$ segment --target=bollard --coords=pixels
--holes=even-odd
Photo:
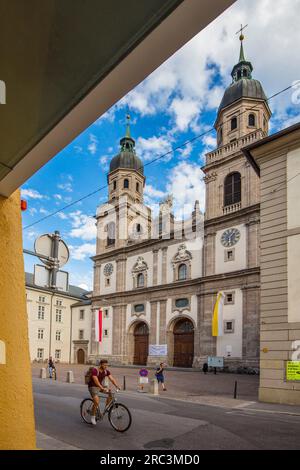
[[[67,374],[67,382],[69,383],[73,383],[74,381],[74,376],[73,371],[68,371]]]
[[[40,378],[42,379],[46,379],[46,368],[41,368],[40,371]]]
[[[151,394],[155,395],[155,396],[159,395],[159,392],[157,379],[153,379],[151,382]]]
[[[237,381],[235,381],[234,394],[234,399],[238,398],[237,397]]]
[[[123,380],[123,389],[125,392],[126,388],[126,378],[124,375]]]

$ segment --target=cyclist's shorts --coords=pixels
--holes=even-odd
[[[89,392],[92,398],[95,396],[103,397],[107,398],[108,396],[108,394],[100,391],[99,387],[88,387]]]

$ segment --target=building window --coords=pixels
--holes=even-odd
[[[61,341],[61,331],[56,331],[56,337],[55,335],[56,341]]]
[[[39,348],[37,350],[37,359],[42,360],[43,360],[44,356],[44,349],[40,348]]]
[[[40,305],[38,307],[38,320],[44,320],[45,314],[45,307]]]
[[[110,278],[106,278],[105,281],[105,285],[106,287],[110,286]]]
[[[79,332],[79,340],[83,340],[84,338],[84,330],[80,329]]]
[[[187,278],[187,268],[186,264],[180,264],[178,268],[178,280],[186,280]]]
[[[234,292],[229,292],[231,293],[225,293],[225,305],[234,305],[235,301],[234,294]]]
[[[56,322],[57,322],[61,323],[62,321],[62,310],[58,309],[56,309]]]
[[[226,320],[224,323],[224,332],[227,333],[234,333],[234,320],[229,320],[231,321]]]
[[[128,189],[129,187],[129,180],[128,179],[124,179],[124,189]]]
[[[256,125],[256,119],[254,114],[250,114],[249,116],[248,123],[250,127],[255,127]]]
[[[58,306],[62,306],[62,300],[56,300],[56,305]]]
[[[117,186],[117,182],[115,179],[113,182],[113,190],[116,190]]]
[[[44,339],[44,329],[38,329],[38,339]]]
[[[230,174],[225,178],[224,187],[224,206],[229,206],[241,202],[241,177],[240,173],[236,172],[231,174]]]
[[[225,262],[227,262],[234,261],[235,259],[235,249],[233,248],[234,249],[226,250],[225,251]]]
[[[236,128],[237,130],[238,125],[237,121],[237,117],[235,117],[231,119],[231,131],[235,130]]]
[[[107,226],[107,245],[110,246],[115,244],[115,224],[114,222],[110,222]]]
[[[141,224],[137,223],[139,224],[136,224],[136,231],[137,233],[141,233],[142,229],[141,231]]]
[[[45,303],[45,297],[43,296],[39,296],[39,302],[44,303]]]
[[[136,186],[136,191],[139,192],[139,184],[137,181]]]
[[[143,313],[145,309],[144,304],[137,304],[135,305],[134,306],[134,312],[137,313]]]
[[[176,307],[179,308],[184,308],[189,306],[189,300],[186,298],[182,298],[184,299],[176,299],[175,304]]]
[[[61,358],[61,350],[57,349],[55,351],[55,358],[56,360],[60,360]]]
[[[104,329],[104,337],[108,337],[108,330],[106,329]]]
[[[110,310],[106,309],[104,311],[104,317],[107,318],[109,317],[109,311]]]
[[[137,276],[137,287],[144,287],[145,282],[144,281],[144,274],[140,273]]]
[[[84,310],[80,310],[79,313],[79,320],[84,320]]]

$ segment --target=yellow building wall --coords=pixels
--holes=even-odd
[[[22,235],[20,201],[19,190],[7,199],[0,196],[0,341],[2,341],[2,353],[0,359],[0,449],[35,449],[36,445],[31,372],[29,352],[27,312],[26,311],[25,282],[22,246]],[[3,350],[5,344],[5,354]]]

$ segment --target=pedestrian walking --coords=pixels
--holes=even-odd
[[[50,357],[48,363],[49,378],[52,379],[53,375],[53,371],[56,375],[55,365],[53,360],[51,356]]]
[[[165,391],[167,390],[164,383],[165,382],[164,373],[164,363],[162,362],[158,368],[157,367],[155,375],[159,385],[159,383],[161,383],[163,391]]]
[[[209,364],[205,363],[203,365],[202,371],[203,369],[204,374],[207,374],[208,370],[208,365]]]

